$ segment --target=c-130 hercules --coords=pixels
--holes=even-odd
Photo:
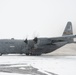
[[[44,53],[48,53],[52,52],[61,47],[69,43],[75,43],[73,40],[74,37],[75,39],[76,35],[73,35],[72,27],[72,23],[70,22],[68,22],[66,27],[64,31],[62,36],[61,37],[47,38],[39,38],[35,37],[33,40],[29,40],[25,39],[27,40],[22,40],[8,39],[1,39],[0,42],[0,55],[5,54],[15,54],[15,53],[19,54],[34,55],[34,56],[43,54]]]

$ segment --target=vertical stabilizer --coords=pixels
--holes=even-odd
[[[63,33],[63,36],[69,35],[73,35],[72,24],[71,22],[68,22],[65,29]]]

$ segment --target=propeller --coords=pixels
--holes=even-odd
[[[38,42],[38,38],[36,37],[32,40],[36,43]]]
[[[27,38],[23,41],[27,44],[28,44],[28,42]]]

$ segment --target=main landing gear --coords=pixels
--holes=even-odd
[[[30,53],[26,53],[27,56],[40,56],[41,54]]]

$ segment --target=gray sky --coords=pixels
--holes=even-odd
[[[1,40],[3,38],[11,38],[13,37],[17,39],[25,39],[27,36],[30,40],[30,38],[34,38],[35,36],[42,37],[48,37],[61,36],[63,32],[67,22],[70,21],[72,22],[74,31],[74,34],[76,34],[76,6],[76,0],[0,0],[0,36]]]

